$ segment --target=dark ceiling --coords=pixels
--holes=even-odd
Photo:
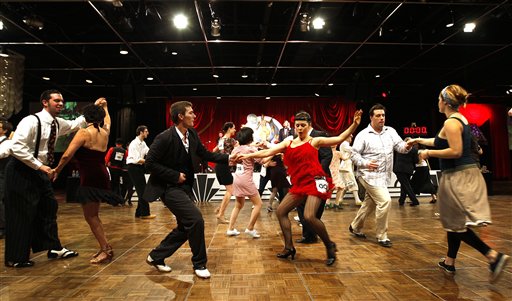
[[[512,85],[512,8],[509,1],[476,0],[450,1],[215,1],[190,0],[176,1],[122,1],[122,7],[116,7],[111,1],[9,1],[0,3],[1,19],[5,27],[0,32],[0,44],[10,52],[25,56],[24,97],[36,98],[46,88],[55,87],[65,93],[68,99],[90,99],[99,95],[119,99],[131,94],[148,99],[161,100],[176,96],[314,97],[315,93],[325,97],[343,96],[349,98],[371,97],[384,91],[422,91],[457,82],[468,88],[481,99],[494,103],[512,102],[511,96],[505,93]],[[322,16],[326,24],[323,30],[300,31],[301,13],[308,13],[311,17]],[[189,21],[188,29],[178,30],[172,25],[172,17],[180,12],[187,14]],[[211,35],[212,10],[221,21],[221,34],[218,38]],[[462,32],[464,24],[471,21],[477,24],[473,33]],[[119,55],[120,46],[128,47],[128,55]],[[37,21],[29,27],[23,20]],[[453,20],[454,26],[446,27]]]

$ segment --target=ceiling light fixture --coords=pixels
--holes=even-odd
[[[115,7],[123,7],[123,5],[122,0],[112,0],[112,5]]]
[[[42,77],[43,80],[48,81],[51,79],[48,77]]]
[[[149,81],[151,81],[155,78],[151,77],[147,77],[148,82]]]
[[[93,81],[88,79],[84,80],[87,82],[85,83],[92,84],[93,82]]]
[[[319,29],[323,29],[323,28],[325,24],[325,22],[323,18],[319,17],[315,18],[312,22],[313,26],[313,28],[318,30]]]
[[[217,16],[216,15],[212,7],[210,2],[209,5],[209,6],[211,14],[211,36],[215,37],[219,37],[221,35],[220,30],[221,32],[221,22],[219,17]]]
[[[220,100],[221,98],[221,96],[217,96],[216,99]]]
[[[321,96],[317,93],[315,93],[313,94],[317,97]]]
[[[308,32],[310,28],[310,17],[308,13],[306,12],[302,13],[301,12],[300,27],[300,31],[303,32]]]
[[[3,30],[4,28],[4,24],[2,20],[0,20],[0,30]]]
[[[267,100],[270,100],[271,98],[272,97],[268,96],[264,98]]]
[[[195,87],[191,90],[195,91],[199,90]]]
[[[29,17],[25,17],[23,20],[24,23],[28,26],[34,29],[42,30],[44,27],[44,23],[40,17],[35,16],[31,16]]]
[[[0,57],[9,57],[9,54],[7,52],[6,48],[5,48],[2,46],[0,46]]]
[[[466,23],[463,30],[465,32],[473,32],[476,27],[476,24],[472,22],[470,23]]]
[[[173,52],[170,53],[175,56],[178,55],[178,52],[173,51]]]
[[[177,14],[179,15],[174,16],[173,20],[174,26],[178,29],[185,29],[188,25],[188,19],[185,15],[181,14]]]
[[[219,78],[219,76],[220,75],[216,74],[211,75],[215,78]]]
[[[271,86],[276,86],[278,84],[276,83],[271,83]]]
[[[380,74],[376,74],[375,77],[376,78],[380,78],[382,76]]]
[[[121,45],[120,48],[119,54],[120,53],[122,55],[127,55],[128,53],[128,51],[125,46]]]
[[[328,86],[333,86],[335,84],[333,83],[329,83]]]
[[[240,76],[245,79],[246,78],[248,78],[248,76],[245,72]]]
[[[454,11],[450,10],[450,22],[445,25],[448,28],[453,27],[455,22],[454,21],[454,17],[453,12]]]

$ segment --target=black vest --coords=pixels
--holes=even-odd
[[[126,150],[122,147],[114,147],[112,152],[110,158],[109,157],[110,166],[113,167],[121,169],[124,168],[126,162],[125,157]]]

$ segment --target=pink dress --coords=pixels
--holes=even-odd
[[[259,193],[253,179],[254,163],[256,162],[261,163],[262,159],[260,158],[255,158],[253,159],[248,159],[242,160],[242,162],[237,164],[235,174],[234,172],[233,192],[234,197],[248,197],[253,196]],[[257,151],[256,147],[246,145],[242,145],[234,148],[231,154],[233,155],[240,154],[248,154],[253,153]]]

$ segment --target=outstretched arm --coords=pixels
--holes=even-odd
[[[54,181],[61,172],[64,167],[71,159],[79,148],[85,144],[86,138],[88,134],[86,130],[82,129],[83,130],[79,130],[70,143],[68,147],[61,158],[61,159],[58,165],[55,169],[53,169],[54,173],[53,177],[50,178]]]
[[[252,158],[262,158],[275,155],[276,154],[284,151],[289,141],[283,141],[278,144],[274,147],[267,149],[248,154],[243,154],[239,155],[237,159],[240,160]]]

